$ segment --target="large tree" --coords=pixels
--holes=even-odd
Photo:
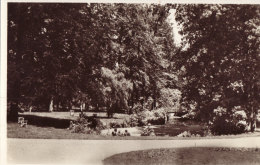
[[[12,3],[8,5],[8,101],[14,100],[31,105],[43,105],[51,111],[61,106],[71,108],[72,105],[81,105],[86,103],[95,107],[105,106],[108,109],[129,110],[129,106],[132,107],[139,102],[143,103],[150,97],[154,99],[153,109],[160,96],[160,89],[165,87],[165,83],[160,83],[163,78],[162,72],[168,72],[170,64],[169,60],[173,55],[174,46],[172,28],[168,20],[169,14],[170,6],[166,5],[134,4],[68,4],[64,3],[60,4],[51,3],[51,4]]]
[[[256,115],[258,111],[260,101],[259,93],[260,88],[259,83],[259,66],[260,62],[259,51],[260,46],[259,43],[259,5],[179,5],[176,10],[176,18],[182,28],[181,32],[183,35],[183,45],[182,50],[177,55],[175,59],[176,69],[184,71],[183,77],[186,82],[183,93],[183,97],[186,103],[192,103],[196,105],[197,113],[200,117],[206,121],[210,121],[212,118],[213,110],[218,106],[226,107],[229,112],[235,106],[239,106],[244,107],[248,115],[249,120],[248,122],[251,126],[252,132],[255,127]]]

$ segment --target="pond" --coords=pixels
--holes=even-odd
[[[202,123],[196,121],[190,120],[175,119],[168,122],[164,125],[157,125],[154,129],[155,135],[158,136],[166,136],[164,135],[172,136],[176,136],[180,134],[185,131],[189,131],[192,134],[198,134],[201,136],[205,135],[204,134],[205,128],[206,130],[206,125]]]

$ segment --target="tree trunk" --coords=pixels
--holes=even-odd
[[[69,108],[68,106],[70,112],[71,109],[72,111],[72,103],[73,102],[69,101]]]
[[[250,118],[250,131],[253,132],[255,131],[256,125],[256,113],[252,110]]]
[[[53,98],[52,96],[50,101],[49,108],[49,112],[53,112]]]
[[[166,124],[168,120],[168,117],[166,112],[164,115],[165,122],[163,123]]]
[[[156,97],[154,95],[153,100],[152,109],[153,111],[156,107]]]
[[[96,111],[99,111],[99,106],[100,105],[96,104]]]
[[[59,100],[57,98],[56,105],[55,107],[57,108],[55,108],[57,112],[58,110],[59,112]]]
[[[80,110],[82,113],[83,109],[83,105],[81,101],[80,102]]]
[[[30,103],[29,106],[29,112],[32,112],[32,103]]]
[[[85,111],[86,109],[86,105],[85,101],[82,105],[83,110]]]

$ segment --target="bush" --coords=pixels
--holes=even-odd
[[[109,122],[110,128],[121,128],[122,126],[122,124],[118,122],[114,121],[113,120],[110,124]]]
[[[75,125],[75,126],[72,131],[74,133],[85,133],[86,128],[85,125],[81,124],[79,125]]]
[[[145,110],[135,114],[132,114],[130,117],[130,126],[145,126],[149,124],[149,123],[155,125],[160,125],[165,124],[165,110],[162,108],[154,110],[151,111],[147,110]]]
[[[234,107],[231,112],[228,112],[227,109],[226,109],[222,107],[219,107],[214,110],[214,113],[215,115],[212,122],[210,126],[210,130],[211,130],[213,134],[217,135],[228,134],[239,134],[245,132],[247,128],[246,117],[247,119],[246,113],[242,110],[237,107]]]
[[[189,132],[191,131],[185,131],[180,134],[176,136],[178,137],[191,137],[193,135]]]
[[[133,113],[137,114],[143,111],[144,111],[144,110],[143,106],[139,103],[137,104],[135,104],[132,109]]]
[[[87,117],[87,120],[89,124],[88,123],[88,127],[92,129],[97,130],[105,129],[105,127],[101,121],[99,121],[101,120],[92,116],[91,117]]]
[[[95,116],[89,116],[91,117],[84,115],[80,115],[82,116],[77,119],[76,123],[71,123],[70,129],[72,129],[72,132],[75,133],[79,133],[96,134],[100,134],[101,130],[106,128],[103,124],[99,119],[94,117]]]
[[[130,126],[129,121],[125,120],[123,121],[125,122],[121,123],[121,128],[126,128]]]
[[[150,115],[148,119],[148,123],[150,123],[154,125],[161,125],[165,124],[166,117],[165,119],[166,113],[164,108],[160,108],[152,111],[151,112],[152,114]]]
[[[194,120],[196,116],[196,113],[192,111],[191,111],[187,113],[182,116],[180,117],[184,119]]]
[[[143,112],[141,112],[137,114],[132,114],[130,117],[130,125],[131,127],[140,126],[144,126],[148,124],[146,118],[145,113]]]
[[[144,128],[142,134],[141,132],[141,136],[155,136],[154,130],[148,126],[149,127],[146,127]]]

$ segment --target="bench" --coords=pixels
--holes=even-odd
[[[20,127],[27,127],[28,121],[29,120],[24,120],[24,117],[18,117],[18,123]]]

